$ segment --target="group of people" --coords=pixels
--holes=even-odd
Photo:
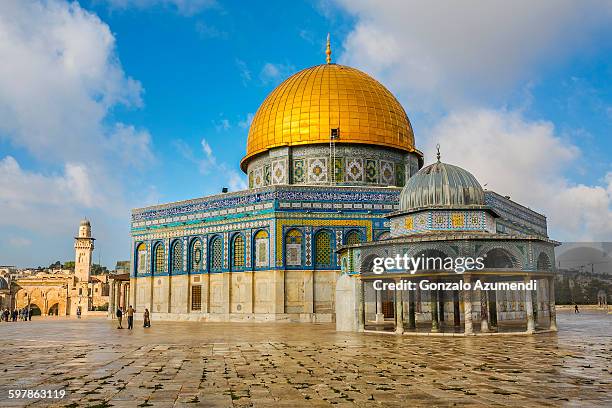
[[[28,308],[19,309],[15,309],[11,311],[7,308],[1,313],[1,320],[5,322],[15,322],[19,320],[24,321],[31,321],[32,315],[32,310]]]
[[[125,311],[122,307],[117,308],[116,312],[116,316],[118,320],[118,329],[123,329],[122,324],[123,316],[127,314],[128,329],[133,329],[133,321],[135,310],[131,305]],[[151,327],[149,310],[146,307],[143,315],[144,319],[144,323],[143,327],[147,328]]]

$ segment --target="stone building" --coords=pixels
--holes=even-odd
[[[91,223],[86,219],[81,221],[78,234],[75,238],[75,271],[66,270],[53,273],[47,272],[42,272],[32,275],[13,279],[9,287],[10,297],[10,308],[31,308],[34,315],[75,316],[79,309],[84,316],[94,309],[108,304],[109,299],[108,275],[91,276],[92,253],[94,249],[94,239],[91,235]]]
[[[240,164],[248,179],[247,190],[136,209],[132,210],[131,227],[132,240],[129,303],[135,306],[138,317],[148,307],[154,319],[183,319],[209,321],[250,320],[287,320],[309,322],[334,321],[336,305],[336,283],[341,271],[338,250],[342,246],[376,242],[390,238],[390,221],[386,215],[399,209],[400,190],[423,165],[423,155],[415,146],[413,129],[401,104],[382,84],[357,69],[331,63],[329,46],[327,63],[305,69],[288,78],[269,94],[257,111],[249,130],[245,155]],[[492,226],[510,232],[518,228],[531,229],[545,235],[546,222],[544,217],[492,191],[480,197],[497,213],[498,221]],[[129,283],[122,279],[114,288],[121,293]],[[482,210],[483,217],[494,212]]]
[[[390,238],[382,241],[347,245],[339,250],[343,273],[336,287],[337,295],[336,321],[338,330],[356,331],[392,329],[397,333],[434,333],[445,331],[461,334],[487,333],[506,331],[525,331],[532,334],[538,329],[556,329],[554,291],[554,248],[558,243],[547,238],[545,219],[538,214],[509,200],[501,201],[499,195],[487,194],[472,174],[462,168],[441,162],[438,152],[438,161],[422,169],[408,180],[400,195],[398,211],[388,214],[391,229]],[[384,270],[373,270],[377,259],[399,257],[427,261],[418,267],[392,266]],[[480,259],[480,265],[472,263],[470,271],[464,268],[466,259]],[[430,290],[430,283],[439,285]],[[449,267],[442,266],[449,259]],[[454,266],[460,260],[460,269]]]

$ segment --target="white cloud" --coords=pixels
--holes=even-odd
[[[175,8],[179,14],[190,16],[198,13],[206,9],[212,8],[217,6],[217,2],[214,0],[105,0],[111,7],[120,9],[133,8],[137,8],[142,9],[160,6]]]
[[[237,58],[235,62],[239,71],[242,82],[245,87],[249,81],[250,82],[252,78],[251,73],[247,65],[243,60],[238,59]]]
[[[230,191],[236,191],[245,190],[247,187],[246,179],[244,175],[234,170],[230,170],[229,173],[229,187]]]
[[[121,123],[116,123],[113,132],[109,135],[108,144],[109,149],[115,158],[119,158],[122,163],[127,166],[132,166],[138,168],[142,168],[154,161],[154,155],[151,150],[152,141],[151,136],[148,131],[143,129],[137,130],[134,126]]]
[[[254,117],[254,113],[249,112],[248,114],[247,112],[246,118],[238,122],[238,126],[244,129],[248,129],[250,126]]]
[[[96,214],[99,232],[106,227],[110,237],[110,226],[122,225],[127,229],[130,205],[136,177],[126,177],[131,168],[141,169],[154,160],[149,132],[109,120],[109,112],[119,104],[131,107],[142,107],[140,83],[126,75],[116,54],[115,39],[109,27],[95,15],[81,8],[77,2],[69,3],[62,1],[7,0],[0,3],[0,79],[0,139],[11,144],[25,158],[19,162],[11,156],[0,154],[0,199],[2,206],[0,225],[3,233],[14,230],[29,237],[33,242],[59,233],[72,235],[75,224],[82,216]],[[108,257],[121,256],[129,246],[127,232],[106,242]],[[0,250],[0,256],[13,255]],[[46,253],[42,251],[37,256],[42,257]],[[53,246],[47,242],[45,248]]]
[[[199,172],[203,175],[219,177],[222,183],[226,183],[231,191],[243,190],[247,188],[246,179],[244,175],[230,167],[224,162],[219,162],[207,140],[204,137],[200,142],[201,153],[196,154],[192,148],[183,140],[176,140],[174,144],[181,155],[186,159],[197,166]],[[216,194],[218,191],[214,191]]]
[[[0,213],[0,227],[7,226],[16,226],[39,231],[48,227],[57,228],[57,221],[62,222],[67,221],[60,215],[73,213],[73,209],[93,209],[106,203],[97,199],[92,189],[92,182],[88,170],[82,165],[71,163],[66,164],[62,173],[47,175],[32,172],[22,169],[17,161],[12,156],[6,156],[0,160],[0,204],[3,209]],[[79,219],[71,221],[75,223]]]
[[[548,216],[550,235],[555,239],[574,241],[583,240],[605,240],[612,236],[612,172],[607,174],[600,185],[588,185],[572,183],[567,176],[579,165],[581,154],[579,148],[566,139],[556,134],[552,123],[543,121],[535,122],[526,120],[520,113],[482,109],[473,109],[450,114],[433,128],[423,150],[427,158],[435,157],[435,145],[440,142],[443,161],[461,166],[473,173],[485,187],[504,195],[509,195],[516,201]]]
[[[569,136],[559,135],[551,121],[528,121],[521,112],[529,112],[533,97],[530,90],[543,73],[570,58],[579,58],[598,48],[609,47],[607,40],[612,33],[612,3],[598,0],[575,2],[570,0],[514,1],[423,2],[415,1],[386,1],[384,7],[374,0],[337,0],[337,4],[355,16],[356,23],[344,42],[340,62],[359,67],[375,76],[398,94],[411,112],[420,111],[428,123],[421,123],[417,144],[423,147],[427,158],[434,157],[436,143],[441,142],[443,160],[469,169],[488,187],[542,212],[547,216],[552,237],[565,240],[608,239],[612,234],[612,175],[593,175],[590,185],[572,182],[573,175],[583,171],[582,152]],[[506,105],[511,98],[521,98],[520,112],[497,108]]]
[[[32,242],[28,239],[23,237],[12,237],[10,238],[9,239],[9,244],[13,247],[26,247],[30,246]]]
[[[289,64],[276,64],[268,62],[269,63],[265,63],[261,70],[260,75],[261,81],[265,84],[277,84],[288,77],[295,72],[295,68]]]
[[[0,137],[7,138],[16,146],[24,148],[39,159],[48,160],[75,158],[94,147],[106,146],[106,136],[102,121],[111,107],[118,103],[138,106],[142,103],[140,97],[141,87],[139,83],[125,75],[116,57],[114,39],[108,27],[95,16],[80,8],[77,3],[68,4],[54,1],[39,3],[31,1],[7,1],[0,4],[0,37],[5,39],[0,44],[0,57],[9,63],[0,64]]]
[[[202,21],[198,21],[195,25],[195,29],[202,39],[228,39],[228,33],[224,31],[220,30],[216,27],[212,25],[206,23]]]
[[[431,2],[397,0],[384,2],[384,7],[376,0],[338,0],[338,4],[357,17],[357,24],[345,40],[341,62],[363,68],[394,88],[403,91],[409,99],[419,103],[411,109],[429,109],[439,103],[450,106],[482,99],[501,97],[534,75],[536,66],[547,65],[551,67],[567,56],[589,51],[586,40],[599,39],[604,47],[611,30],[612,3],[599,0],[587,0],[579,2],[567,0],[474,1],[463,2],[453,1]]]
[[[230,129],[231,128],[231,124],[229,120],[227,119],[221,119],[217,122],[218,121],[213,121],[215,128],[218,131],[225,131]]]

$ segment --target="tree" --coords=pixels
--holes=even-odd
[[[561,276],[560,282],[557,282],[555,289],[556,304],[568,304],[572,303],[572,298],[571,294],[570,281],[568,275],[563,275],[565,276]]]
[[[66,261],[63,266],[65,270],[66,269],[74,270],[75,266],[75,262],[73,261]]]
[[[92,266],[91,270],[91,274],[94,275],[108,274],[108,269],[105,267],[94,263]]]

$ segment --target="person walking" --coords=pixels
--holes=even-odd
[[[123,313],[120,307],[118,307],[116,312],[116,316],[118,320],[118,329],[123,329],[122,325],[122,321]]]
[[[29,310],[28,308],[28,321],[31,321],[33,312],[34,311],[30,308]]]
[[[578,304],[575,304],[575,314],[576,314],[580,313],[579,309]]]
[[[150,320],[150,314],[147,308],[145,308],[144,317],[144,323],[143,327],[147,328],[151,327]]]
[[[127,313],[128,325],[128,329],[133,329],[133,324],[134,312],[135,312],[134,308],[130,305],[128,308]]]

